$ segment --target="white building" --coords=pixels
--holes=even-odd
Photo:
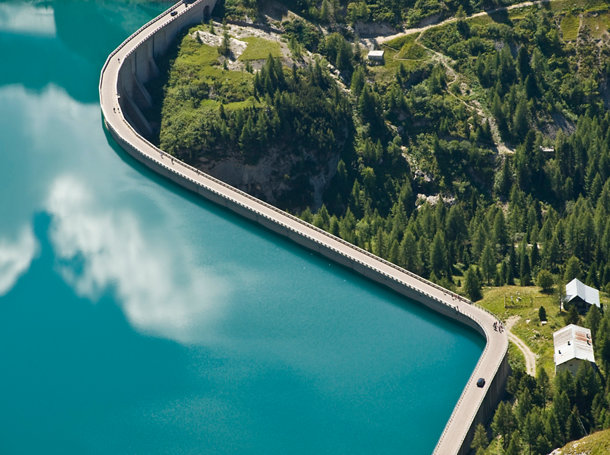
[[[576,305],[577,309],[581,312],[586,312],[592,304],[600,308],[600,299],[598,290],[588,286],[575,278],[566,285],[566,295],[564,303],[572,303]]]
[[[571,324],[553,333],[554,349],[555,372],[558,373],[567,369],[574,375],[582,363],[587,362],[595,363],[593,348],[590,329]]]
[[[367,59],[370,64],[383,64],[384,62],[384,52],[386,51],[380,50],[370,50],[367,56]]]

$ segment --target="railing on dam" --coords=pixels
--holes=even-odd
[[[459,295],[377,256],[227,184],[173,157],[147,141],[124,117],[119,100],[122,84],[121,77],[139,77],[134,72],[121,71],[122,65],[137,52],[141,46],[170,24],[176,27],[192,23],[198,10],[210,5],[215,0],[197,0],[193,2],[181,1],[140,28],[111,53],[102,68],[99,88],[102,111],[108,129],[120,145],[137,160],[179,184],[321,254],[403,294],[410,296],[433,309],[477,329],[486,339],[485,348],[462,393],[440,438],[435,450],[437,454],[466,453],[475,422],[489,417],[487,409],[496,402],[505,380],[507,372],[506,356],[508,345],[507,336],[491,330],[495,317],[490,312]],[[484,375],[489,381],[484,390],[473,388],[475,379]]]

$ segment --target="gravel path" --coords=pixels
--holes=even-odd
[[[529,347],[518,337],[511,331],[512,328],[515,324],[520,318],[520,316],[512,316],[505,322],[505,327],[508,333],[509,341],[513,342],[521,351],[525,357],[526,369],[527,374],[535,377],[536,371],[536,361],[537,355],[533,353]]]
[[[459,18],[453,17],[443,21],[416,28],[406,29],[402,32],[391,35],[383,35],[373,38],[373,40],[380,44],[402,36],[423,32],[431,28],[445,25],[457,21]],[[469,19],[506,11],[544,3],[548,3],[553,0],[538,0],[536,1],[528,1],[504,7],[500,7],[493,9],[479,12],[465,17],[465,19]]]

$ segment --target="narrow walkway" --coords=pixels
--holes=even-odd
[[[537,355],[533,353],[529,347],[518,337],[511,331],[512,328],[520,318],[519,316],[512,316],[507,319],[505,326],[508,333],[509,341],[513,342],[521,351],[525,357],[526,371],[530,376],[535,376],[536,372],[536,361]]]

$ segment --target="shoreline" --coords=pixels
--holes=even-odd
[[[469,452],[469,446],[476,424],[489,418],[503,392],[509,369],[507,360],[508,344],[507,334],[493,331],[495,316],[458,295],[376,256],[224,183],[176,159],[151,144],[137,130],[146,131],[147,123],[138,107],[152,102],[143,84],[157,71],[155,57],[165,52],[179,31],[187,26],[201,22],[213,8],[215,0],[191,0],[187,2],[180,1],[139,29],[122,43],[108,58],[101,71],[99,90],[101,107],[105,125],[117,143],[133,157],[154,171],[183,187],[309,249],[437,312],[472,328],[485,338],[486,345],[436,445],[434,454],[461,454]],[[475,383],[480,376],[487,381],[483,388],[478,388]]]

